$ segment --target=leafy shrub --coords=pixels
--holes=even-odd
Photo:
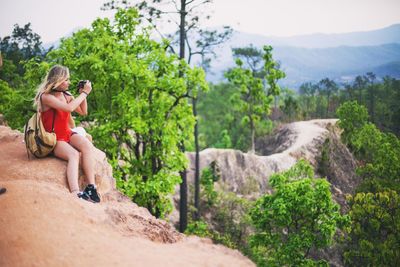
[[[385,179],[392,179],[395,181],[399,181],[400,177],[400,141],[397,137],[390,133],[384,133],[377,129],[375,125],[371,123],[367,123],[360,129],[356,132],[353,138],[353,145],[358,157],[364,164],[358,169],[358,173],[365,178],[369,177]]]
[[[348,201],[351,208],[350,215],[352,227],[349,231],[349,235],[346,252],[344,254],[345,262],[352,266],[400,266],[400,252],[399,248],[400,240],[400,198],[399,194],[392,190],[375,193],[358,193],[353,197],[349,195]]]
[[[258,200],[251,212],[251,218],[257,232],[252,236],[250,242],[256,262],[261,266],[283,266],[288,265],[292,266],[326,264],[322,261],[316,261],[309,258],[310,250],[325,248],[331,244],[336,230],[344,225],[347,219],[339,213],[339,207],[332,199],[329,182],[325,179],[316,179],[311,165],[304,160],[300,160],[294,167],[280,174],[275,174],[270,177],[270,183],[275,191],[270,195],[265,195]]]
[[[342,140],[351,147],[353,143],[353,138],[356,132],[366,124],[368,119],[368,113],[367,109],[363,106],[358,104],[357,101],[349,101],[341,105],[337,110],[337,114],[339,118],[339,125],[343,130],[342,136]]]
[[[219,171],[217,165],[215,161],[211,162],[210,167],[204,168],[202,171],[200,182],[201,186],[201,196],[203,199],[208,208],[211,207],[216,204],[218,195],[214,188],[214,183],[218,181],[220,178],[218,173]]]

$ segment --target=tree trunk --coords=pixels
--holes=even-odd
[[[250,119],[251,133],[251,153],[254,154],[255,154],[255,128],[254,123],[252,119]]]
[[[183,233],[186,229],[187,225],[187,179],[186,170],[184,170],[180,173],[182,181],[180,187],[180,226],[179,230]],[[180,47],[179,58],[184,60],[185,56],[185,42],[186,34],[185,30],[186,4],[186,0],[181,0],[180,19],[180,26],[179,24],[180,32]],[[181,150],[184,154],[185,148],[184,144],[181,144]],[[181,77],[183,76],[183,72],[180,71],[179,76]]]
[[[197,221],[200,217],[200,184],[199,163],[200,158],[199,154],[198,133],[197,107],[196,109],[197,99],[195,96],[192,100],[193,106],[192,105],[193,111],[193,116],[194,114],[196,120],[195,123],[194,129],[195,147],[195,197],[194,201],[195,207],[195,215],[194,217]]]
[[[185,27],[186,7],[186,0],[181,0],[180,19],[180,26],[179,24],[180,32],[180,50],[179,57],[180,59],[184,59],[185,57],[185,40],[186,36]]]
[[[184,233],[187,227],[187,174],[186,170],[184,170],[180,172],[180,173],[182,180],[181,184],[180,185],[180,205],[179,212],[180,210],[179,231],[182,233]],[[184,152],[185,149],[183,144],[181,148]]]

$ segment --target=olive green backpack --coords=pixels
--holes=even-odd
[[[45,157],[53,151],[56,144],[56,135],[54,132],[54,120],[57,113],[53,109],[54,113],[52,125],[52,132],[47,132],[44,127],[41,118],[41,112],[38,110],[28,121],[25,126],[24,135],[24,139],[27,151],[28,157],[29,159],[29,152],[33,154],[36,158],[41,158]],[[42,96],[40,95],[40,101]]]

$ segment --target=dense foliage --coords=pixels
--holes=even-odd
[[[202,170],[200,193],[202,209],[200,215],[200,220],[191,220],[186,231],[187,234],[195,234],[204,237],[212,238],[215,242],[224,244],[229,247],[239,249],[246,254],[250,254],[249,252],[248,239],[251,229],[249,214],[252,201],[245,198],[232,192],[227,192],[228,190],[221,187],[222,183],[218,183],[220,180],[220,172],[217,164],[214,160],[210,165]],[[247,187],[253,192],[256,188],[250,188],[252,185],[243,185]],[[193,205],[193,200],[189,202]],[[244,192],[247,194],[250,192]]]
[[[339,207],[332,199],[329,182],[325,179],[318,179],[314,177],[314,172],[311,165],[305,161],[301,160],[288,171],[270,176],[270,183],[275,193],[265,195],[257,200],[255,207],[251,210],[251,217],[257,232],[251,237],[251,244],[256,261],[261,266],[312,266],[324,263],[324,260],[317,261],[310,258],[310,251],[320,249],[331,245],[335,231],[346,223],[347,217],[339,214]]]
[[[22,27],[15,23],[12,34],[3,38],[0,38],[0,50],[3,57],[3,66],[0,71],[0,79],[8,82],[13,87],[21,84],[21,78],[25,72],[23,61],[29,60],[32,58],[44,59],[43,58],[47,52],[42,46],[42,43],[38,34],[32,31],[30,22]]]
[[[229,100],[232,96],[239,93],[239,89],[231,84],[225,83],[210,86],[210,91],[206,93],[200,93],[198,108],[199,116],[200,146],[203,148],[209,147],[222,148],[234,148],[242,150],[247,150],[250,146],[250,141],[248,137],[250,134],[249,128],[241,125],[242,114],[235,109]]]
[[[362,163],[358,169],[358,174],[364,178],[364,184],[372,179],[378,179],[382,181],[386,181],[398,182],[400,175],[400,141],[396,136],[391,133],[385,133],[380,131],[374,124],[367,121],[368,116],[366,108],[353,101],[344,104],[338,109],[339,125],[343,128],[342,139],[348,144],[352,151]]]
[[[389,77],[385,77],[379,81],[373,73],[368,73],[364,75],[355,76],[354,80],[346,84],[340,85],[327,78],[323,79],[317,83],[308,82],[300,86],[299,91],[299,95],[294,99],[298,102],[300,109],[301,119],[334,117],[338,107],[348,101],[355,101],[360,105],[364,105],[368,112],[371,121],[381,130],[394,133],[395,135],[400,136],[400,107],[398,103],[400,100],[400,80]]]
[[[399,248],[400,236],[400,198],[399,194],[391,190],[387,190],[376,193],[359,193],[352,197],[350,196],[348,200],[351,207],[350,215],[351,219],[351,229],[349,235],[349,239],[347,243],[347,250],[344,255],[347,264],[351,266],[400,266],[400,252]]]
[[[400,227],[399,196],[400,188],[399,184],[400,170],[400,141],[394,134],[381,132],[374,124],[367,121],[367,109],[354,101],[343,104],[338,110],[339,122],[344,129],[342,136],[361,163],[357,170],[358,174],[364,179],[356,190],[356,195],[347,197],[350,208],[351,227],[348,232],[348,238],[346,244],[345,259],[346,263],[352,266],[396,266],[400,264],[400,254],[398,249],[400,242]]]
[[[351,127],[352,122],[361,119],[365,122],[369,118],[371,122],[375,124],[379,130],[392,133],[399,137],[400,133],[399,123],[400,119],[400,109],[398,104],[400,100],[400,81],[387,76],[381,80],[375,79],[370,82],[360,82],[368,81],[367,77],[373,77],[373,73],[363,76],[357,76],[353,82],[342,85],[336,84],[333,80],[326,78],[316,83],[309,82],[301,85],[297,92],[288,88],[282,88],[278,95],[274,96],[275,102],[273,107],[269,106],[271,113],[264,113],[256,123],[256,138],[269,134],[274,126],[282,122],[323,118],[336,118],[339,106],[349,101],[366,107],[366,113],[360,114],[360,118],[348,118],[347,127]],[[247,151],[251,146],[251,133],[250,128],[241,123],[248,122],[244,111],[237,108],[240,106],[233,104],[241,93],[241,88],[231,83],[221,83],[212,85],[209,94],[199,96],[199,107],[201,147],[222,147],[222,138],[230,140],[229,144],[233,148]],[[258,77],[264,73],[260,66],[260,60],[253,50],[242,48],[235,52],[242,61],[243,66]],[[343,139],[347,145],[352,146],[344,135]],[[354,112],[349,109],[342,112]]]
[[[0,48],[3,64],[0,68],[0,113],[4,116],[6,121],[10,127],[22,130],[23,125],[30,116],[33,109],[31,104],[34,96],[34,90],[38,83],[32,84],[37,81],[31,77],[37,75],[26,70],[28,65],[29,66],[36,62],[41,62],[48,51],[42,47],[39,35],[33,32],[29,23],[22,27],[16,24],[11,35],[0,38]],[[41,69],[35,70],[41,74]]]
[[[357,130],[361,128],[368,120],[368,113],[365,107],[358,105],[356,101],[350,101],[352,102],[347,102],[342,105],[338,108],[337,113],[340,119],[339,124],[340,128],[344,130],[341,136],[342,140],[347,144],[351,144],[354,142],[353,139]]]

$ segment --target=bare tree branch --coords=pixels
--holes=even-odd
[[[190,65],[191,62],[192,52],[191,52],[192,50],[191,46],[189,42],[188,36],[186,35],[185,41],[188,48],[188,64]]]
[[[193,6],[188,10],[189,14],[191,12],[198,7],[202,5],[206,2],[208,1],[203,1],[203,2]]]

